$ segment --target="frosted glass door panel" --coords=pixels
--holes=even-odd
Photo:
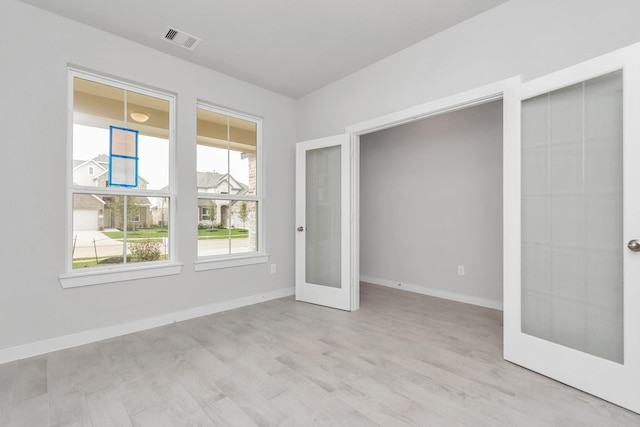
[[[313,284],[337,288],[341,288],[341,262],[342,258],[341,249],[341,145],[310,150],[306,154],[306,282]]]
[[[622,71],[612,73],[523,101],[522,110],[522,332],[552,342],[619,363],[623,363],[623,259],[622,76]]]

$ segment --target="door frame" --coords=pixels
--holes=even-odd
[[[372,119],[347,126],[344,131],[350,135],[352,155],[351,163],[352,189],[352,198],[351,202],[352,214],[352,261],[353,289],[352,296],[355,306],[359,308],[360,302],[360,248],[359,244],[360,224],[360,136],[406,124],[431,117],[464,109],[502,99],[503,103],[503,174],[512,173],[505,161],[507,154],[518,148],[519,141],[520,109],[520,101],[517,90],[521,82],[521,76],[516,76],[450,96],[442,98]],[[516,213],[513,208],[503,203],[503,228],[506,233],[508,227],[513,227],[513,222],[509,216]],[[506,235],[505,234],[504,257],[505,269],[511,259],[507,259]],[[510,191],[514,184],[504,180],[503,185],[503,191],[507,192],[507,186],[511,185]],[[503,279],[503,289],[506,287]]]

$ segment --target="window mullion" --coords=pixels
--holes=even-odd
[[[256,196],[230,195],[226,195],[214,193],[198,193],[198,198],[203,199],[227,200],[250,201],[254,201],[258,202],[260,197]]]
[[[123,209],[123,263],[127,265],[127,248],[128,244],[127,240],[128,226],[128,198],[125,194],[124,198]]]

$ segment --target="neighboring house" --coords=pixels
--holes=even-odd
[[[198,223],[206,223],[213,221],[218,224],[226,225],[230,223],[230,227],[245,227],[240,217],[241,202],[237,202],[230,205],[230,202],[226,200],[220,200],[216,201],[214,206],[211,200],[200,199],[198,202]],[[246,195],[249,189],[247,185],[236,180],[229,174],[223,174],[215,172],[197,172],[197,189],[199,193],[210,193],[240,195]],[[212,214],[215,208],[215,215]]]
[[[242,208],[242,202],[231,202],[231,207],[229,200],[216,200],[214,205],[212,200],[202,199],[198,199],[198,223],[203,225],[210,226],[212,222],[226,226],[230,222],[231,227],[244,228],[250,225],[250,220],[242,221],[240,213]],[[215,172],[197,172],[197,193],[225,194],[238,195],[245,195],[249,193],[249,186],[237,180],[232,175],[219,173]],[[167,225],[169,221],[167,200],[162,198],[158,198],[155,205],[151,207],[152,223],[163,226]],[[215,208],[215,215],[211,214]]]
[[[96,195],[82,194],[74,194],[73,221],[73,226],[74,230],[99,230],[104,229],[104,211],[105,201]]]
[[[84,230],[102,230],[106,228],[114,228],[123,229],[122,216],[113,211],[113,207],[118,204],[117,198],[98,194],[89,195],[85,194],[75,194],[73,205],[73,229],[77,231]],[[109,155],[102,154],[89,160],[74,160],[73,178],[74,184],[90,187],[108,187]],[[147,197],[135,197],[135,207],[128,210],[133,217],[127,222],[135,228],[145,228],[152,224],[151,204]],[[148,181],[139,175],[139,188],[143,189],[147,187]]]

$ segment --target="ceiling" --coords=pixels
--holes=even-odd
[[[20,0],[35,6],[120,36],[194,63],[296,99],[502,3],[508,0],[212,0],[57,0]],[[163,39],[169,25],[203,40],[193,51],[173,45]]]

